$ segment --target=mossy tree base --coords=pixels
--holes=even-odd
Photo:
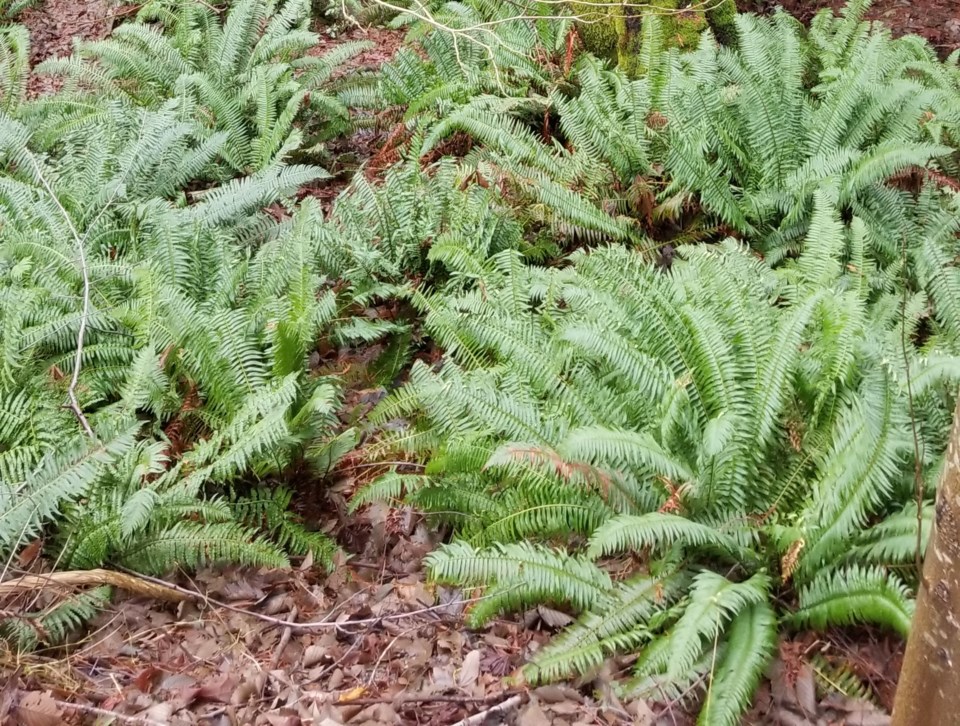
[[[708,26],[712,28],[719,41],[726,44],[732,43],[735,38],[733,23],[737,11],[734,0],[721,0],[709,3],[705,11],[703,0],[647,0],[643,3],[628,3],[615,7],[599,7],[586,2],[571,2],[571,8],[582,21],[578,26],[578,31],[587,50],[600,57],[615,62],[630,75],[641,75],[644,70],[641,64],[643,36],[642,29],[644,17],[651,13],[659,15],[661,34],[666,46],[692,50],[697,46],[701,34]]]

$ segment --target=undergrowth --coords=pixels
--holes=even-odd
[[[501,614],[547,604],[576,616],[522,671],[532,684],[591,672],[614,654],[634,654],[633,674],[618,685],[626,696],[695,702],[703,724],[738,724],[783,631],[872,623],[906,635],[912,616],[916,546],[925,540],[960,371],[959,184],[960,55],[941,63],[927,44],[863,22],[864,0],[818,15],[808,30],[786,15],[737,17],[735,45],[721,46],[708,30],[691,53],[672,49],[656,16],[645,20],[641,78],[571,50],[574,24],[550,3],[428,3],[388,21],[408,32],[408,45],[376,74],[354,74],[342,64],[365,46],[351,43],[315,57],[309,0],[238,0],[221,9],[193,0],[154,0],[104,41],[78,43],[74,54],[34,69],[65,80],[58,94],[27,100],[29,38],[17,25],[0,31],[0,555],[10,558],[36,537],[61,568],[121,567],[154,575],[223,561],[280,568],[295,554],[331,564],[336,545],[290,511],[292,471],[322,478],[368,429],[378,429],[365,455],[422,463],[388,472],[356,494],[354,509],[376,499],[419,507],[453,534],[426,562],[433,579],[486,592],[468,615],[477,628]],[[358,347],[384,342],[383,381],[407,380],[354,428],[339,421],[344,381],[308,365],[317,348]],[[323,181],[331,142],[362,126],[387,140],[326,213],[300,189]],[[110,597],[96,589],[52,609],[7,619],[4,632],[25,647],[64,639]],[[439,362],[410,364],[412,333],[442,353]],[[375,314],[384,301],[406,302],[411,320]]]

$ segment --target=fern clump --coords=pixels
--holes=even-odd
[[[306,361],[321,335],[336,341],[372,340],[403,330],[397,323],[359,318],[354,313],[389,290],[361,270],[328,266],[337,247],[316,204],[307,202],[283,223],[259,211],[323,173],[312,167],[276,164],[257,174],[204,190],[185,205],[180,190],[205,173],[227,142],[225,134],[209,136],[200,124],[182,119],[175,99],[155,111],[107,100],[98,115],[70,120],[54,150],[34,140],[29,127],[3,116],[4,133],[0,313],[4,331],[0,378],[0,503],[0,549],[6,554],[56,520],[59,564],[66,567],[93,567],[111,563],[158,575],[176,565],[191,567],[222,560],[275,567],[287,563],[285,548],[329,562],[332,544],[272,511],[266,522],[249,515],[250,507],[223,498],[224,487],[250,480],[268,481],[311,452],[321,457],[325,441],[338,441],[339,381],[311,374]],[[334,280],[355,281],[335,291]],[[63,406],[74,394],[76,410]]]
[[[913,610],[907,581],[878,565],[851,564],[850,549],[905,559],[915,554],[917,518],[907,521],[915,456],[907,382],[909,365],[925,479],[934,478],[944,446],[944,418],[960,361],[943,352],[901,345],[931,303],[900,306],[900,294],[867,285],[864,221],[843,225],[828,195],[819,193],[801,255],[775,270],[731,240],[714,247],[683,246],[667,275],[636,252],[616,246],[575,253],[567,266],[551,269],[525,265],[513,250],[469,265],[475,288],[414,296],[430,333],[448,352],[442,368],[415,364],[408,384],[381,404],[375,420],[408,422],[395,444],[426,463],[423,475],[390,474],[370,491],[405,500],[453,524],[459,538],[427,558],[434,578],[463,585],[487,587],[489,596],[471,612],[474,626],[499,613],[546,601],[580,616],[523,671],[531,681],[551,680],[591,668],[613,653],[640,650],[634,678],[622,686],[629,696],[702,693],[704,723],[737,723],[774,649],[779,621],[817,628],[870,621],[905,633]],[[645,565],[625,581],[610,576],[607,561],[628,554],[640,555]],[[902,529],[914,537],[912,546],[882,545]],[[870,530],[864,527],[888,514],[900,517]],[[442,258],[455,275],[460,271],[457,255]]]
[[[231,173],[246,173],[264,169],[303,147],[310,149],[350,129],[350,113],[338,94],[350,84],[331,78],[343,63],[370,45],[362,42],[343,44],[322,56],[307,53],[318,44],[319,36],[309,30],[311,0],[245,0],[231,4],[225,14],[202,2],[148,3],[138,12],[137,21],[120,25],[107,40],[81,42],[72,58],[48,60],[36,70],[68,79],[68,92],[41,104],[41,110],[48,106],[82,109],[92,98],[115,97],[138,106],[155,108],[178,98],[182,115],[194,116],[213,135],[223,135],[219,154]]]
[[[822,190],[845,215],[856,214],[867,224],[873,250],[886,265],[896,260],[910,221],[911,196],[888,183],[906,172],[928,173],[955,169],[957,137],[950,119],[956,119],[959,77],[937,59],[933,49],[918,37],[892,38],[888,28],[862,21],[867,2],[852,2],[838,19],[828,10],[819,13],[807,33],[796,20],[781,12],[768,19],[745,14],[737,16],[738,49],[720,47],[707,32],[695,53],[669,55],[661,72],[666,78],[658,105],[667,119],[665,167],[671,179],[661,198],[665,201],[695,193],[706,210],[751,239],[774,261],[795,253],[809,228],[815,191]]]

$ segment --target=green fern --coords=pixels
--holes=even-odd
[[[55,104],[90,103],[89,85],[99,97],[108,96],[155,109],[171,99],[177,99],[182,115],[195,117],[212,131],[224,133],[220,153],[234,174],[268,168],[304,146],[310,148],[349,129],[349,110],[336,94],[344,82],[331,81],[333,70],[370,45],[366,43],[345,44],[321,57],[306,54],[320,39],[307,29],[311,7],[310,0],[244,0],[232,4],[222,20],[214,8],[199,2],[179,2],[172,10],[152,2],[140,10],[139,21],[120,25],[107,40],[80,43],[73,58],[46,61],[36,71],[66,77],[71,92]]]
[[[808,586],[800,590],[800,608],[787,618],[788,622],[800,626],[808,625],[821,629],[834,625],[844,625],[856,622],[869,622],[889,627],[906,636],[909,632],[914,608],[906,587],[893,576],[875,568],[866,569],[855,567],[822,573],[813,578]]]

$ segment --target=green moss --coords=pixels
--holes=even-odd
[[[735,0],[724,0],[707,11],[707,18],[719,42],[725,45],[732,46],[736,45],[737,39],[735,21],[737,10]]]
[[[686,50],[697,48],[701,34],[710,24],[721,42],[728,43],[735,41],[734,19],[736,15],[735,0],[722,0],[705,13],[690,7],[696,4],[693,0],[648,0],[649,9],[641,13],[631,8],[611,7],[600,17],[596,6],[571,1],[571,8],[578,16],[591,19],[578,25],[578,31],[586,49],[601,58],[613,60],[632,77],[645,72],[640,63],[643,38],[643,18],[646,13],[659,14],[661,36],[664,47],[676,47]]]
[[[615,24],[615,14],[620,12],[617,8],[607,8],[603,13],[603,17],[598,16],[598,9],[578,2],[571,2],[571,9],[579,17],[588,18],[589,22],[578,23],[577,31],[586,49],[594,55],[607,60],[616,61],[617,57],[618,36]]]

